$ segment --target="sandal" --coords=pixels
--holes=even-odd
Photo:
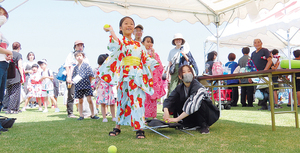
[[[113,131],[109,132],[109,136],[116,136],[120,134],[121,132],[121,130],[117,128],[113,128]],[[112,134],[114,135],[111,135]]]
[[[143,139],[147,137],[144,135],[144,131],[140,130],[139,129],[136,133],[136,138],[139,139]]]

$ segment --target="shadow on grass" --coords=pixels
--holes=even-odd
[[[299,133],[299,129],[292,127],[280,126],[276,126],[276,131],[271,131],[271,125],[264,125],[252,123],[247,123],[229,120],[225,118],[222,118],[210,127],[210,134],[204,135],[199,133],[199,131],[187,131],[195,135],[193,136],[172,128],[162,128],[156,130],[171,138],[169,140],[149,130],[145,130],[146,139],[142,140],[135,139],[135,133],[132,127],[126,126],[121,127],[122,132],[117,137],[109,137],[108,133],[115,126],[115,122],[110,121],[104,124],[101,119],[99,120],[86,119],[79,121],[73,118],[66,118],[66,114],[36,114],[35,112],[34,116],[40,116],[41,121],[24,121],[17,123],[7,132],[2,134],[1,146],[2,150],[9,152],[107,152],[107,148],[111,145],[117,146],[119,152],[299,152],[300,139],[296,137]],[[289,145],[278,145],[284,143]],[[161,112],[158,117],[161,118]],[[259,118],[254,119],[259,121]],[[23,121],[25,118],[21,118]]]
[[[5,152],[107,152],[107,148],[111,145],[117,146],[119,152],[140,152],[144,153],[151,152],[210,152],[300,152],[300,148],[299,129],[294,127],[294,122],[293,115],[276,116],[276,131],[272,131],[270,115],[270,111],[258,111],[258,107],[251,108],[235,107],[230,110],[223,110],[221,118],[215,124],[210,127],[210,134],[203,135],[196,131],[187,131],[195,135],[193,136],[172,128],[162,128],[156,130],[172,139],[169,140],[149,130],[145,130],[146,139],[141,140],[135,139],[135,133],[132,127],[126,126],[122,126],[120,135],[113,137],[107,135],[115,126],[115,122],[111,122],[111,117],[108,117],[108,122],[103,124],[102,119],[94,120],[88,118],[78,122],[76,118],[67,118],[66,110],[55,114],[53,110],[49,109],[49,113],[43,113],[36,110],[38,109],[30,109],[26,112],[18,114],[8,115],[0,112],[0,115],[18,118],[13,127],[9,131],[0,135],[1,150]],[[157,119],[162,119],[161,105],[158,105]],[[78,112],[74,113],[78,116]]]

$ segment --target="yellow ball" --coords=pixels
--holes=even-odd
[[[105,24],[104,27],[105,28],[109,28],[111,26],[109,24]]]
[[[117,153],[117,147],[113,145],[111,145],[110,147],[109,145],[108,152],[109,153]]]

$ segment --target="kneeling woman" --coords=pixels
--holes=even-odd
[[[178,76],[183,82],[176,87],[171,93],[168,98],[164,100],[163,107],[164,113],[163,120],[170,122],[178,122],[182,120],[183,127],[193,127],[200,126],[201,128],[200,132],[203,134],[209,133],[209,127],[219,119],[219,115],[220,113],[216,106],[213,105],[211,101],[207,96],[207,91],[204,86],[195,79],[192,68],[189,65],[185,65],[179,68]],[[170,114],[173,114],[174,118],[170,118]]]

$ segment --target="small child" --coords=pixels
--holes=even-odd
[[[273,49],[271,53],[270,54],[271,58],[272,57],[273,66],[272,64],[271,69],[281,69],[280,65],[280,61],[279,60],[280,56],[278,56],[279,52],[277,49]],[[280,89],[274,89],[273,93],[274,97],[274,103],[275,109],[283,108],[278,104],[278,90]],[[277,87],[275,88],[279,87],[278,80],[278,76],[274,77],[272,77],[272,82],[273,80],[274,87]]]
[[[169,81],[165,78],[167,78],[166,75],[168,74],[164,73],[163,72],[162,79],[163,87],[166,93],[168,93],[168,89]],[[165,94],[165,95],[161,97],[161,104],[165,101],[163,100],[167,98],[167,94]]]
[[[36,98],[37,103],[38,101],[39,107],[39,111],[42,111],[41,103],[42,89],[42,85],[40,79],[41,79],[41,75],[38,71],[38,67],[40,67],[36,64],[33,64],[32,67],[32,73],[29,78],[27,88],[29,92],[28,93],[26,96],[26,98],[24,106],[22,109],[22,111],[26,111],[26,106],[27,106],[29,101],[32,97]]]
[[[48,107],[48,95],[52,101],[55,107],[55,112],[59,112],[59,109],[57,105],[57,102],[54,97],[54,90],[53,81],[54,77],[53,76],[53,72],[49,69],[47,67],[47,60],[45,59],[40,60],[42,61],[38,61],[38,63],[42,70],[41,73],[42,91],[42,98],[44,98],[44,106],[45,108],[43,112],[45,113],[48,112],[47,105]]]
[[[78,108],[80,115],[80,117],[76,120],[82,120],[84,119],[83,112],[83,97],[86,96],[91,112],[91,119],[99,119],[99,117],[94,115],[94,109],[92,100],[91,96],[92,98],[93,93],[91,85],[91,81],[93,77],[92,69],[91,68],[88,64],[83,62],[84,57],[85,59],[85,54],[81,51],[76,51],[74,55],[78,63],[74,68],[73,74],[72,76],[72,80],[75,84],[75,98],[78,98],[79,100],[79,104]]]
[[[100,78],[97,74],[98,73],[102,73],[97,70],[99,69],[108,56],[108,54],[100,54],[98,58],[98,62],[99,66],[94,73],[95,77],[96,76],[94,84],[94,87],[97,91],[97,96],[96,103],[98,108],[100,104],[101,106],[101,111],[103,118],[103,122],[108,122],[107,118],[106,117],[106,113],[107,111],[106,106],[110,105],[110,109],[112,116],[112,121],[117,121],[115,117],[115,101],[113,88],[114,86],[109,84],[102,80]]]

